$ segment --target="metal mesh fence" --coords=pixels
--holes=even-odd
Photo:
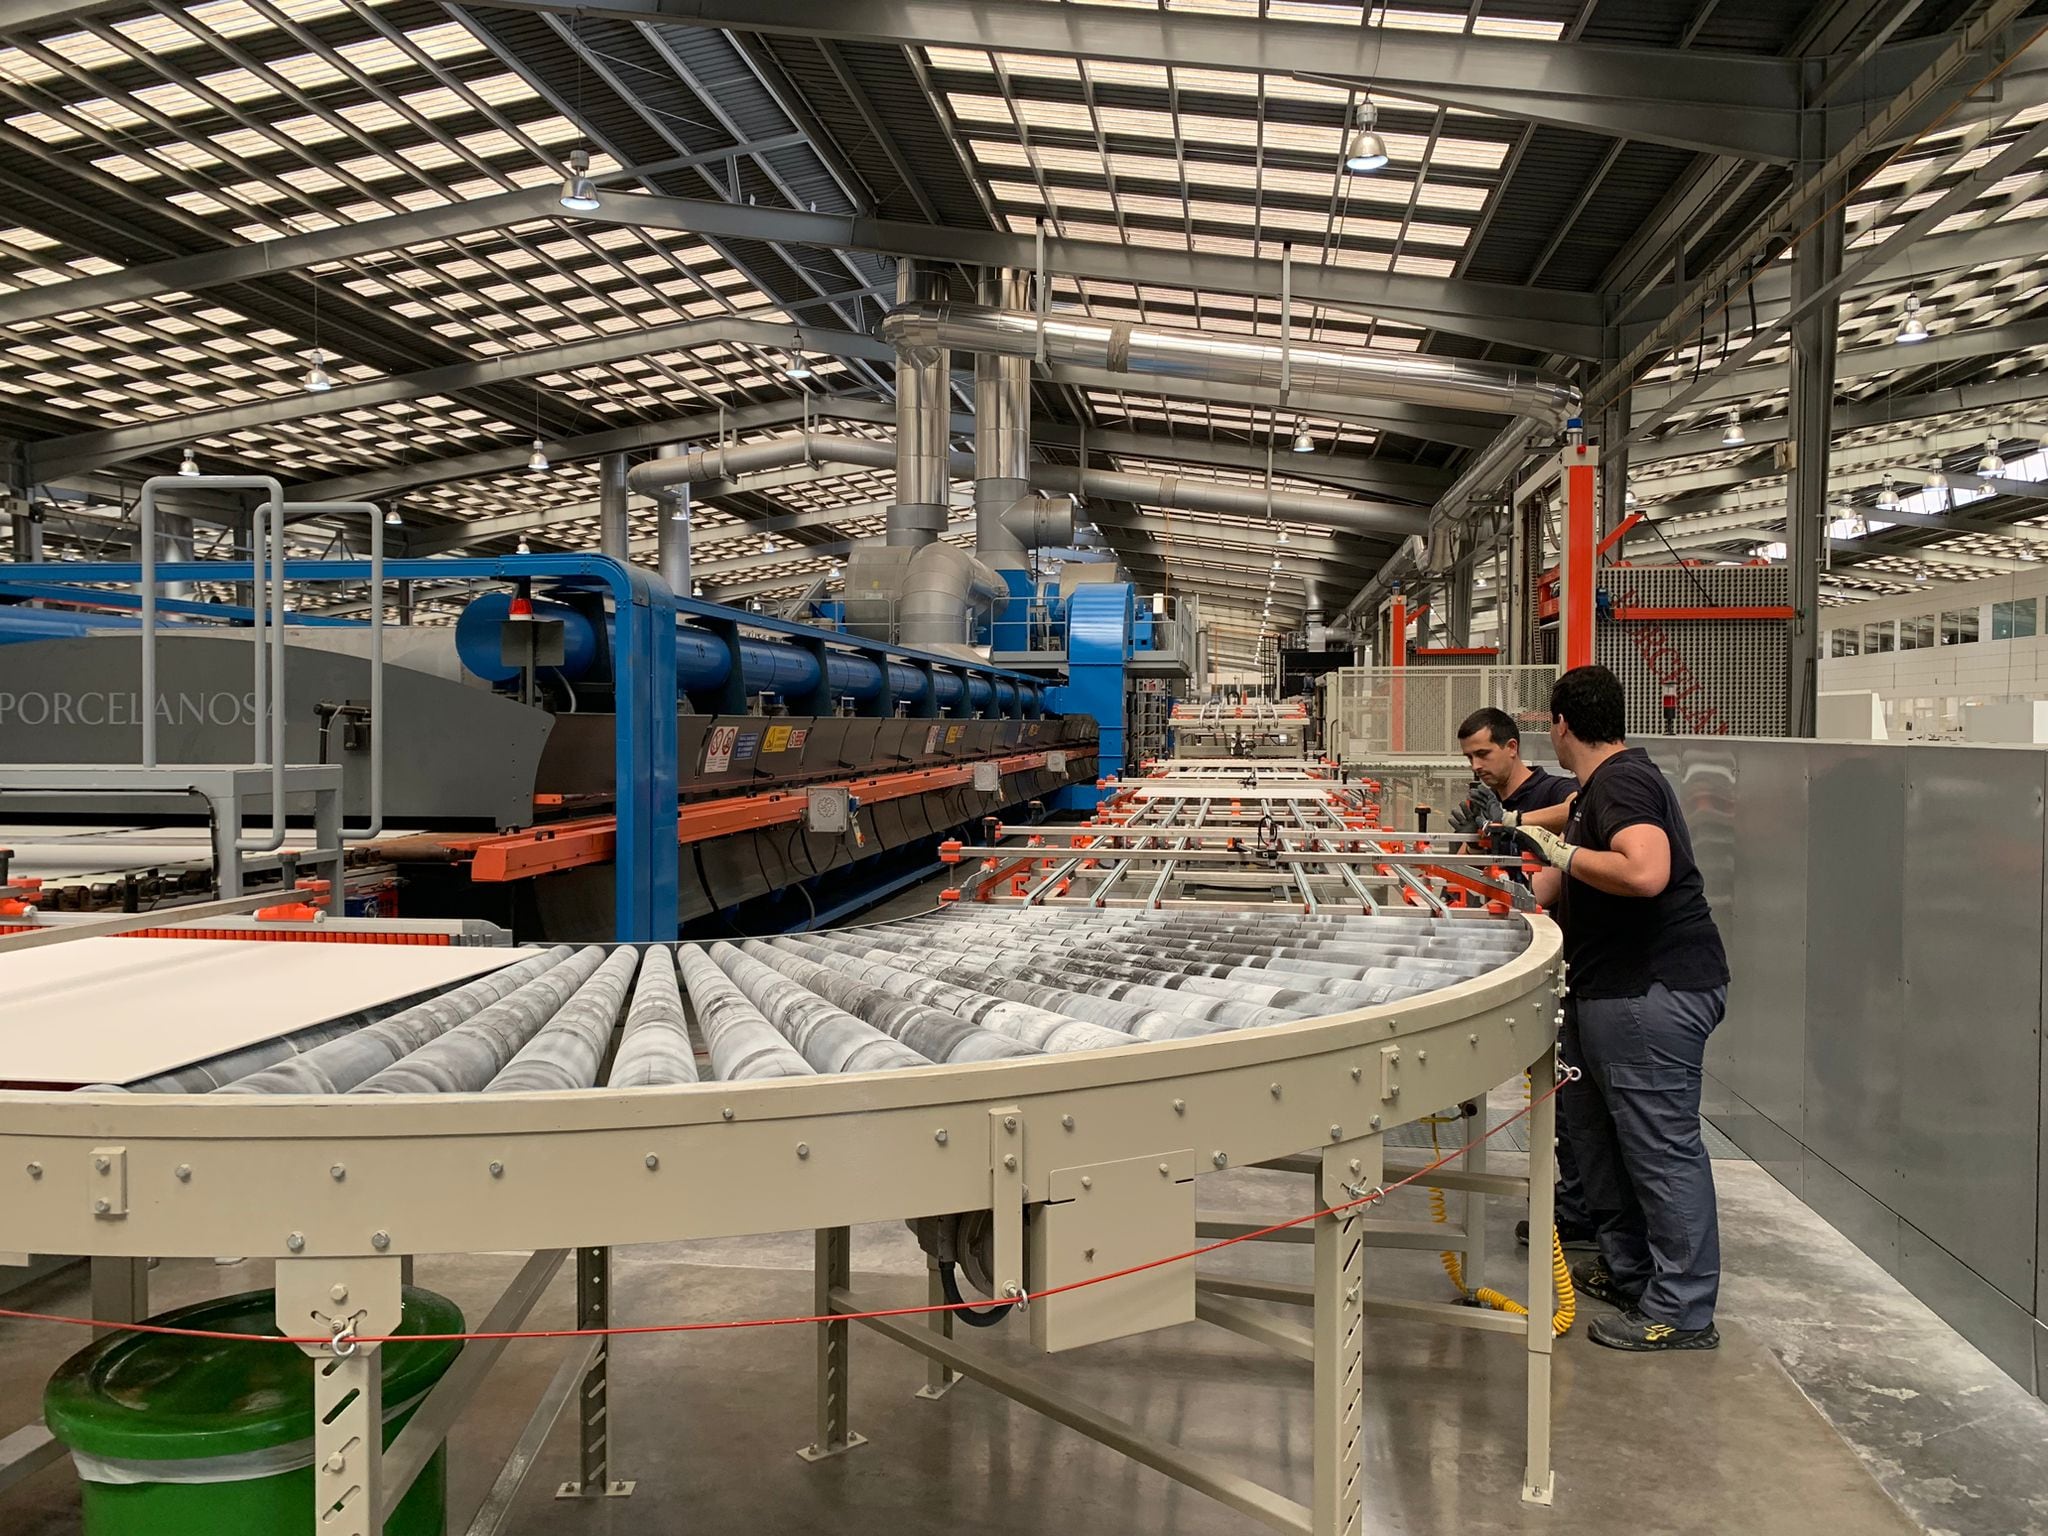
[[[1542,736],[1549,726],[1548,700],[1558,670],[1552,665],[1490,665],[1345,668],[1333,675],[1328,691],[1331,739],[1342,763],[1387,763],[1407,758],[1461,761],[1457,728],[1471,713],[1484,707],[1498,708],[1513,716],[1524,732]]]
[[[1619,676],[1626,694],[1628,727],[1633,736],[1664,733],[1663,699],[1672,699],[1671,729],[1682,734],[1783,735],[1788,730],[1786,677],[1789,665],[1789,627],[1782,618],[1692,618],[1660,617],[1602,622],[1596,639],[1596,656]],[[1668,615],[1709,609],[1765,611],[1789,604],[1789,573],[1783,565],[1682,567],[1618,567],[1602,573],[1602,589],[1622,612],[1650,610]]]

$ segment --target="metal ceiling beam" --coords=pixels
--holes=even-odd
[[[1302,263],[1291,276],[1296,303],[1354,309],[1482,339],[1583,357],[1598,355],[1599,304],[1592,296],[1533,291],[1512,285],[1438,279]],[[590,221],[687,231],[705,236],[857,250],[967,266],[1036,269],[1038,246],[1031,235],[639,194],[608,194]],[[1281,261],[1048,236],[1043,253],[1048,271],[1078,278],[1265,296],[1280,292],[1283,280]]]
[[[1238,469],[1262,474],[1267,462],[1267,450],[1258,444],[1220,441],[1179,433],[1075,427],[1035,416],[1030,426],[1033,443],[1073,450],[1085,446],[1093,465],[1099,456],[1148,458]],[[1450,472],[1399,461],[1320,451],[1296,456],[1284,445],[1272,456],[1276,485],[1285,479],[1325,482],[1356,490],[1424,503],[1434,499],[1451,481]]]
[[[949,46],[1151,64],[1164,60],[1189,68],[1355,79],[1434,104],[1713,153],[1786,161],[1796,152],[1792,119],[1799,106],[1797,70],[1782,60],[1628,47],[1603,47],[1366,26],[1340,28],[1310,22],[1101,7],[1070,8],[1007,0],[511,0],[521,8],[561,10],[723,27],[739,31],[915,46]]]
[[[1294,390],[1283,397],[1277,389],[1161,375],[1135,375],[1067,365],[1053,365],[1038,369],[1036,374],[1050,382],[1083,388],[1268,409],[1286,417],[1303,416],[1326,417],[1420,439],[1476,449],[1485,447],[1497,435],[1502,419],[1471,411],[1427,408],[1389,401],[1362,410],[1355,398],[1328,398]]]
[[[322,394],[292,393],[254,403],[26,444],[31,483],[60,479],[130,459],[161,448],[258,427],[329,416],[400,401],[450,394],[663,353],[731,343],[893,360],[893,350],[876,339],[854,333],[722,316],[622,333],[340,386]]]
[[[1875,399],[1841,407],[1834,414],[1834,438],[1848,432],[1967,412],[2008,409],[2048,401],[2048,375],[2024,375],[1899,397]],[[1631,453],[1632,469],[1674,459],[1722,453],[1719,424],[1707,429],[1673,434],[1655,442],[1639,445]],[[1730,454],[1730,469],[1739,468],[1756,458],[1756,451],[1786,441],[1786,423],[1782,417],[1744,423],[1747,443],[1739,455]],[[1778,472],[1766,466],[1739,474],[1741,480]],[[1661,489],[1654,478],[1635,481],[1639,492]],[[1710,475],[1723,473],[1718,467],[1699,473]]]
[[[2048,320],[2030,320],[1945,333],[1905,350],[1886,341],[1837,353],[1838,383],[1909,369],[1921,369],[2048,345]],[[1785,363],[1778,362],[1730,371],[1691,403],[1697,408],[1723,406],[1782,391],[1787,387]],[[1675,396],[1680,386],[1671,382],[1638,383],[1631,393],[1636,410],[1653,410]]]

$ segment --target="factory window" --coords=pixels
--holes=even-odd
[[[1851,657],[1859,654],[1859,632],[1854,629],[1836,629],[1831,632],[1831,640],[1829,653],[1831,657]]]
[[[1902,619],[1898,623],[1897,647],[1900,651],[1934,647],[1936,640],[1936,619],[1931,614]]]
[[[1939,624],[1939,643],[1945,645],[1975,643],[1980,637],[1980,610],[1975,607],[1961,610],[1947,611],[1941,614]]]
[[[1994,603],[1992,607],[1992,639],[2000,640],[2032,637],[2036,633],[2037,598],[2030,598]]]
[[[1886,621],[1864,626],[1862,638],[1862,649],[1865,654],[1875,654],[1892,651],[1895,647],[1893,623]]]

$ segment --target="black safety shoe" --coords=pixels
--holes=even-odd
[[[1563,1248],[1568,1251],[1597,1251],[1597,1231],[1592,1227],[1559,1220],[1554,1229]],[[1518,1245],[1528,1247],[1530,1223],[1524,1220],[1516,1223],[1515,1235]]]
[[[1592,1342],[1608,1348],[1628,1352],[1699,1351],[1717,1349],[1720,1342],[1718,1331],[1711,1322],[1705,1328],[1690,1330],[1680,1329],[1671,1324],[1656,1321],[1631,1308],[1616,1316],[1597,1318],[1588,1327],[1588,1336]]]
[[[1571,1275],[1574,1288],[1578,1294],[1594,1298],[1627,1312],[1633,1311],[1640,1298],[1640,1292],[1632,1293],[1624,1290],[1601,1258],[1597,1257],[1571,1267]]]

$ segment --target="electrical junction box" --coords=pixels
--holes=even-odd
[[[1046,753],[1046,766],[1048,771],[1056,773],[1063,773],[1067,771],[1067,754],[1063,751],[1053,750]]]
[[[1195,1245],[1196,1219],[1193,1149],[1183,1149],[1149,1156],[1052,1171],[1046,1203],[1033,1208],[1029,1246],[1030,1288],[1034,1293],[1115,1272],[1188,1251]],[[1192,1261],[1170,1264],[1043,1298],[1029,1308],[1034,1346],[1056,1352],[1193,1321],[1195,1314],[1195,1268]]]
[[[852,816],[849,791],[844,787],[813,787],[807,790],[805,830],[812,833],[843,834],[850,830]]]
[[[973,788],[978,791],[994,793],[1000,790],[1000,764],[992,760],[973,764]]]

